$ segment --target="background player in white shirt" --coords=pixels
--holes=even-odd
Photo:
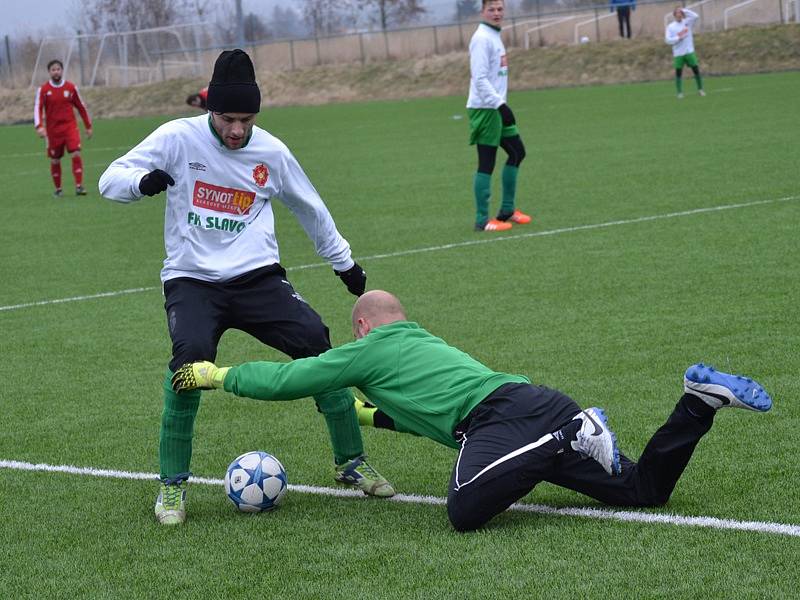
[[[172,341],[172,358],[163,384],[164,400],[160,438],[160,490],[154,509],[162,524],[180,524],[186,519],[185,498],[191,458],[193,426],[200,401],[200,391],[176,394],[169,385],[173,371],[189,361],[214,360],[221,335],[229,328],[240,329],[295,359],[320,354],[331,347],[328,330],[319,316],[293,288],[280,264],[271,203],[277,199],[291,210],[314,243],[318,254],[329,262],[352,294],[359,296],[365,291],[366,274],[352,258],[349,245],[337,230],[330,213],[293,155],[282,142],[254,124],[262,101],[251,59],[239,49],[222,53],[216,62],[207,95],[208,114],[166,123],[106,169],[99,182],[101,195],[126,203],[167,190],[165,222],[166,259],[161,273],[169,331]],[[393,487],[366,462],[351,391],[343,389],[314,396],[327,422],[334,453],[336,481],[359,487],[366,494],[383,497],[394,495]]]
[[[470,125],[470,144],[477,145],[478,159],[478,168],[473,181],[476,209],[475,230],[480,231],[501,231],[511,229],[512,223],[523,224],[530,223],[531,217],[516,209],[515,203],[518,169],[525,156],[525,149],[518,131],[514,114],[507,104],[508,70],[507,55],[501,36],[501,27],[505,5],[503,0],[483,0],[481,14],[483,21],[472,36],[469,47],[471,79],[467,109]],[[498,145],[509,155],[502,172],[503,194],[502,203],[496,218],[489,220],[489,203],[491,192],[491,177],[494,169]]]
[[[667,25],[665,32],[665,42],[672,46],[676,85],[678,98],[683,98],[682,73],[684,65],[689,65],[693,71],[699,95],[705,96],[697,59],[694,51],[693,36],[693,27],[700,15],[686,8],[676,7],[673,12],[674,21]]]

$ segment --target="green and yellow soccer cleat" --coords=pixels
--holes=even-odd
[[[164,525],[175,525],[184,523],[186,519],[185,501],[186,497],[187,481],[184,480],[176,483],[161,483],[159,493],[155,505],[155,514],[159,522]]]
[[[360,456],[340,465],[336,465],[336,481],[343,484],[359,488],[364,494],[381,498],[386,498],[395,495],[395,490],[388,481],[366,462],[366,456]]]

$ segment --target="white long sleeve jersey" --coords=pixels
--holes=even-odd
[[[508,78],[508,66],[506,50],[501,37],[501,32],[486,23],[481,23],[473,35],[469,44],[471,80],[467,108],[488,108],[495,109],[507,102]]]
[[[681,22],[674,21],[668,24],[665,31],[665,43],[672,45],[673,56],[682,56],[694,52],[693,35],[693,27],[700,15],[688,9],[683,8],[684,18]],[[686,35],[681,39],[678,34],[685,31]]]
[[[135,147],[108,167],[99,180],[100,194],[126,204],[140,199],[139,183],[146,174],[158,168],[171,175],[175,182],[166,192],[164,235],[166,256],[161,274],[161,282],[178,277],[189,277],[206,281],[225,281],[258,268],[279,262],[279,251],[274,229],[274,219],[271,201],[276,198],[290,209],[315,245],[317,253],[338,270],[346,270],[353,266],[349,244],[339,233],[326,206],[293,155],[282,142],[264,130],[254,126],[251,137],[244,148],[229,150],[212,130],[209,115],[203,115],[191,118],[178,119],[162,125]]]

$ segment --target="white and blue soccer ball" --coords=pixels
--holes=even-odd
[[[236,458],[228,467],[224,481],[225,490],[229,498],[240,511],[247,512],[260,512],[274,509],[280,504],[287,490],[287,478],[285,469],[279,460],[270,454],[262,451],[252,451],[243,454]]]

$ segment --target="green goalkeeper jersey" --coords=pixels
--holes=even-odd
[[[417,434],[454,448],[459,447],[452,434],[455,427],[479,403],[500,386],[509,383],[531,383],[527,377],[496,372],[412,322],[398,321],[374,329],[363,338],[330,350],[318,356],[294,360],[288,363],[252,362],[231,368],[224,379],[224,389],[239,396],[265,400],[291,400],[349,387],[357,387],[382,411],[394,420],[398,429]]]

